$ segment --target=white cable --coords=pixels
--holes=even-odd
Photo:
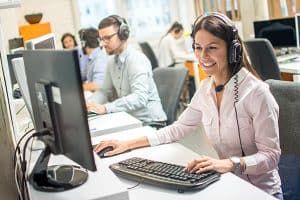
[[[23,198],[22,194],[20,190],[19,184],[17,178],[17,170],[18,164],[16,164],[15,167],[15,180],[18,192],[18,194],[20,198],[20,200],[23,200]]]

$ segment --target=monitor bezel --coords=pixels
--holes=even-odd
[[[35,45],[39,43],[48,39],[52,39],[53,37],[53,47],[49,48],[42,48],[45,49],[57,49],[56,40],[55,34],[53,33],[48,33],[50,34],[46,34],[39,37],[28,40],[25,41],[25,46],[27,50],[31,50],[42,49],[40,48],[36,48]],[[30,48],[29,46],[30,44]]]

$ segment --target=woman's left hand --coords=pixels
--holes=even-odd
[[[207,171],[212,170],[222,173],[229,172],[233,171],[234,169],[233,163],[228,159],[224,159],[220,160],[221,159],[216,159],[206,156],[200,156],[200,158],[194,160],[188,163],[186,167],[186,171],[193,173],[199,173]]]

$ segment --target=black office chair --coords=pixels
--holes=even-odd
[[[152,66],[152,70],[158,67],[158,61],[155,55],[155,54],[152,49],[148,42],[140,42],[139,44],[143,53],[147,56],[150,61]]]
[[[263,80],[272,79],[280,80],[280,71],[278,63],[274,52],[273,47],[269,40],[262,38],[256,38],[254,39],[249,39],[244,41],[244,44],[250,58],[251,63]]]
[[[271,91],[275,98],[279,106],[280,111],[279,114],[279,126],[280,144],[282,152],[279,164],[279,173],[281,178],[282,184],[283,195],[285,200],[300,200],[300,83],[286,81],[274,80],[267,80],[266,83],[268,83]]]
[[[153,72],[153,77],[156,84],[163,108],[167,116],[167,125],[172,124],[177,118],[177,109],[179,105],[180,97],[182,93],[184,84],[187,76],[188,74],[188,70],[182,65],[181,67],[169,68],[156,68]]]

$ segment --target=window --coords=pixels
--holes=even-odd
[[[92,27],[97,28],[100,21],[105,17],[112,14],[117,13],[116,6],[116,1],[114,0],[108,0],[110,1],[104,0],[78,0],[78,4],[80,15],[80,19],[81,27],[84,28]]]
[[[138,0],[140,1],[132,0],[127,0],[127,6],[130,13],[127,18],[131,28],[132,32],[135,37],[145,37],[157,34],[161,35],[163,33],[167,31],[166,28],[170,25],[172,21],[170,12],[170,8],[171,0]]]
[[[155,35],[161,35],[166,32],[167,27],[172,23],[171,14],[171,6],[172,0],[124,0],[120,1],[116,0],[78,0],[78,4],[80,15],[80,22],[82,28],[91,27],[98,27],[100,20],[109,15],[116,14],[126,18],[131,30],[131,35],[134,37],[149,37]]]

